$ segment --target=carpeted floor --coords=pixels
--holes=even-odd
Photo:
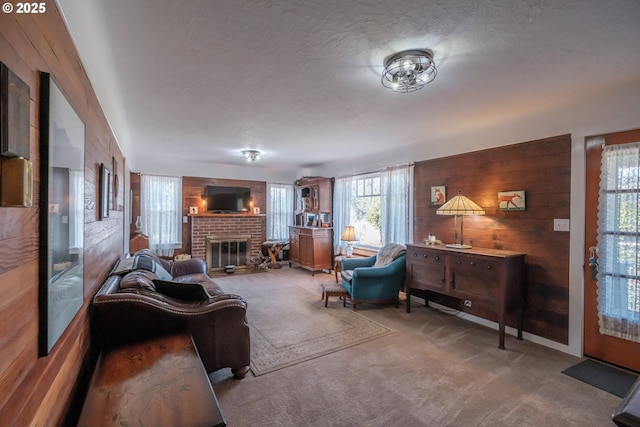
[[[318,294],[297,285],[299,276],[280,274],[277,282],[273,283],[274,274],[263,274],[255,277],[240,276],[228,277],[221,281],[225,290],[243,296],[248,302],[247,318],[250,326],[251,336],[251,369],[255,376],[261,375],[380,337],[393,331],[351,310],[344,309],[340,303],[340,309],[326,309]]]
[[[243,380],[234,380],[228,370],[221,370],[209,376],[229,426],[561,426],[612,426],[611,415],[622,399],[561,373],[581,359],[507,335],[506,350],[497,349],[495,331],[424,306],[412,298],[412,314],[407,314],[403,307],[360,305],[357,313],[391,329],[394,333],[257,377],[250,374]],[[257,275],[245,275],[266,290],[293,283],[315,293],[320,301],[320,283],[334,277],[328,274],[312,274],[299,268],[284,268]],[[326,310],[352,310],[334,299]],[[281,314],[288,308],[285,304],[269,308]],[[262,277],[268,277],[271,284],[265,285]],[[249,308],[261,303],[253,300]],[[223,287],[228,279],[220,279]]]

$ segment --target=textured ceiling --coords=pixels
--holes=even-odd
[[[610,91],[623,91],[640,83],[640,0],[560,0],[397,0],[393,2],[365,0],[232,0],[57,0],[97,95],[132,169],[147,172],[173,171],[188,176],[201,165],[215,165],[219,175],[234,174],[243,163],[239,151],[246,148],[259,149],[265,154],[257,166],[266,170],[304,170],[367,155],[390,161],[404,157],[453,153],[475,148],[464,135],[486,134],[487,130],[520,125],[522,137],[543,137],[570,132],[575,123],[570,109]],[[393,52],[413,48],[432,49],[439,73],[433,83],[414,93],[396,94],[380,84],[383,59]],[[521,126],[538,119],[542,125]],[[558,111],[567,111],[566,117],[558,118]]]

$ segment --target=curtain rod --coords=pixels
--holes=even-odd
[[[412,163],[403,163],[385,167],[377,170],[364,172],[355,172],[352,174],[348,175],[344,175],[336,177],[337,178],[356,177],[358,176],[371,174],[385,171],[399,168],[407,166],[414,166],[414,162],[410,162]]]

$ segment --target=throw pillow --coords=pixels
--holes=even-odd
[[[406,251],[406,246],[394,243],[388,243],[380,249],[376,257],[376,261],[372,267],[380,267],[385,266],[389,264],[399,256],[402,252]]]
[[[169,297],[186,301],[197,301],[208,300],[210,296],[205,289],[200,283],[190,282],[174,282],[157,279],[153,281],[153,282],[157,291],[158,292]]]
[[[144,289],[152,291],[156,290],[153,282],[157,277],[154,272],[142,269],[138,269],[140,270],[135,270],[128,273],[121,279],[120,284],[120,290],[133,289]]]
[[[168,281],[172,279],[172,277],[170,273],[163,267],[160,264],[156,262],[155,265],[155,273],[161,281],[162,280]]]
[[[117,274],[115,275],[125,274],[135,269],[136,257],[131,257],[125,256],[116,262],[110,274],[110,275]]]
[[[150,271],[156,274],[157,278],[164,280],[171,280],[172,278],[171,274],[164,269],[160,264],[147,255],[138,255],[134,257],[136,260],[134,267],[136,269],[142,269]]]

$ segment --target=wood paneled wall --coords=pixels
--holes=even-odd
[[[114,203],[109,219],[98,221],[97,206],[99,164],[104,163],[112,167],[117,164],[114,175],[124,176],[124,159],[105,118],[54,0],[46,1],[46,14],[0,14],[0,60],[30,86],[30,157],[36,173],[34,181],[34,208],[0,208],[0,292],[3,296],[0,303],[0,425],[56,426],[68,423],[74,411],[73,397],[92,357],[88,309],[90,298],[94,295],[122,250],[123,244],[123,207],[120,202]],[[39,141],[38,117],[39,105],[39,71],[49,72],[85,125],[85,164],[84,305],[48,356],[38,359],[38,247]],[[118,201],[123,193],[123,179],[119,179]]]
[[[570,218],[570,202],[571,139],[569,134],[561,136],[415,163],[414,242],[422,242],[431,232],[446,243],[453,242],[453,217],[436,215],[437,206],[431,206],[431,186],[446,185],[447,200],[460,192],[485,209],[486,216],[467,216],[464,220],[464,242],[477,247],[503,249],[526,253],[525,266],[526,297],[525,302],[524,331],[564,344],[568,344],[569,270],[569,232],[553,232],[554,219]],[[526,211],[505,211],[498,208],[497,192],[525,190]],[[509,325],[515,326],[514,319],[510,319]]]

